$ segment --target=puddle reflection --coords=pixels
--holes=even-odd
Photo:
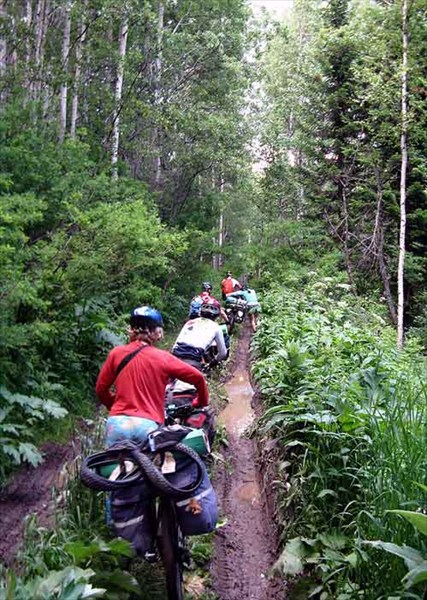
[[[228,383],[225,386],[229,401],[228,406],[219,414],[219,419],[224,425],[229,433],[232,433],[238,436],[242,436],[248,426],[252,424],[255,416],[251,406],[251,402],[253,394],[253,390],[250,384],[247,371],[237,371],[234,375],[233,379]]]

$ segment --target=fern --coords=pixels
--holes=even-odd
[[[41,453],[31,441],[34,437],[35,425],[45,420],[46,416],[53,418],[64,418],[68,411],[52,400],[10,392],[5,386],[0,386],[0,473],[3,477],[13,464],[18,465],[25,463],[36,466],[42,462],[43,458]]]

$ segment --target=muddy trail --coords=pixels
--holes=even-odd
[[[225,386],[228,397],[227,407],[219,414],[219,421],[225,425],[229,445],[225,454],[225,462],[219,469],[214,485],[218,495],[221,513],[226,519],[226,525],[219,529],[215,537],[215,549],[212,569],[214,578],[214,590],[220,600],[282,600],[287,597],[281,579],[271,575],[272,567],[276,559],[277,535],[272,518],[268,510],[266,493],[261,484],[260,468],[257,462],[257,450],[255,440],[248,437],[248,430],[255,420],[254,392],[249,381],[250,339],[249,329],[245,328],[240,337],[237,348],[231,376]]]
[[[255,418],[254,393],[249,381],[250,341],[250,328],[245,328],[240,335],[228,380],[225,386],[228,398],[228,404],[218,417],[227,430],[228,447],[225,451],[225,462],[220,464],[215,477],[214,485],[217,491],[221,513],[226,519],[226,524],[216,531],[215,540],[214,559],[212,565],[213,587],[217,600],[285,600],[286,592],[280,579],[271,576],[271,569],[277,557],[277,533],[267,506],[267,499],[260,474],[261,469],[257,460],[256,442],[246,435]],[[3,534],[0,538],[0,563],[19,570],[19,553],[24,541],[26,516],[36,514],[38,525],[49,527],[54,526],[54,507],[53,494],[62,488],[67,469],[79,451],[71,441],[68,445],[46,444],[43,449],[45,458],[44,462],[36,468],[29,467],[21,469],[6,488],[0,494],[0,530]]]

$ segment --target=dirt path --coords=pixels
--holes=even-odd
[[[220,600],[283,600],[286,596],[282,581],[271,577],[270,570],[275,561],[276,535],[268,514],[264,491],[260,486],[260,479],[256,459],[257,453],[255,441],[245,436],[245,432],[255,418],[252,408],[253,391],[250,384],[248,371],[250,334],[248,328],[244,329],[238,345],[232,377],[226,387],[229,403],[218,419],[226,426],[229,444],[226,454],[226,464],[220,468],[215,484],[219,499],[221,511],[227,519],[227,524],[217,531],[213,566],[214,588]]]
[[[0,542],[0,563],[6,566],[15,566],[16,556],[23,543],[25,528],[25,518],[32,513],[37,515],[38,524],[45,526],[52,525],[53,503],[52,495],[54,489],[62,487],[61,478],[61,472],[65,464],[71,461],[75,455],[75,450],[72,443],[62,446],[52,443],[48,443],[42,449],[45,461],[36,468],[24,467],[17,473],[13,480],[3,491],[0,495]]]

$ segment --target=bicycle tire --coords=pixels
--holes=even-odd
[[[85,485],[98,491],[113,491],[126,488],[140,481],[145,477],[158,493],[183,498],[188,497],[198,488],[203,478],[204,470],[203,461],[195,451],[181,443],[173,444],[173,449],[190,457],[197,465],[197,476],[194,483],[190,487],[183,489],[172,485],[156,467],[148,456],[139,450],[136,446],[128,444],[86,457],[83,461],[80,474],[80,478]],[[102,460],[106,460],[109,456],[111,461],[118,456],[122,459],[133,459],[140,469],[136,474],[121,480],[109,480],[93,470]]]
[[[183,579],[183,558],[181,541],[183,546],[183,536],[178,524],[176,514],[175,507],[172,500],[164,498],[159,501],[158,516],[159,529],[157,538],[157,542],[165,573],[165,578],[168,600],[184,600]]]
[[[229,334],[231,335],[234,329],[235,323],[235,317],[234,312],[230,312],[228,315],[229,320],[228,327]]]

